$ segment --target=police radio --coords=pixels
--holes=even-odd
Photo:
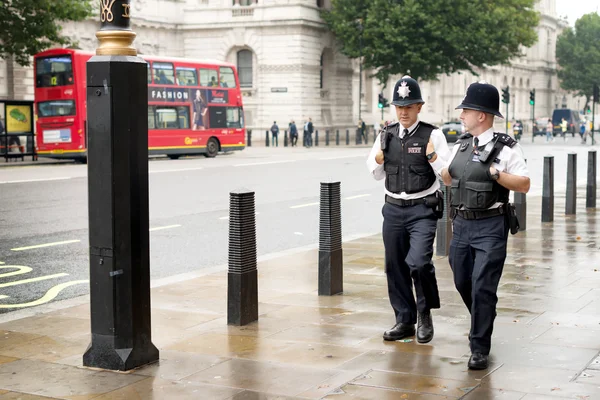
[[[479,160],[480,162],[486,164],[489,159],[493,160],[498,149],[497,143],[498,143],[499,138],[500,137],[496,136],[492,143],[492,146],[488,145],[486,145],[485,149],[481,152],[479,156]]]

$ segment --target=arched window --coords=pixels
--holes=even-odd
[[[253,53],[249,50],[241,50],[237,52],[237,65],[239,77],[240,87],[252,87],[253,83]]]

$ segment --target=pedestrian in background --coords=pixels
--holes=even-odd
[[[270,130],[271,130],[272,136],[272,146],[274,146],[278,147],[278,137],[279,129],[276,123],[276,121],[274,121],[274,122]]]
[[[297,146],[298,136],[298,131],[295,123],[294,120],[292,120],[289,125],[290,139],[291,145],[292,147]]]

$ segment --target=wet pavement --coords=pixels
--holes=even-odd
[[[508,399],[600,399],[600,241],[596,230],[600,213],[584,209],[584,188],[580,188],[577,215],[564,217],[564,198],[556,198],[554,223],[540,223],[540,198],[529,199],[527,230],[509,238],[509,251],[499,290],[499,305],[492,343],[491,364],[487,371],[467,370],[469,315],[454,287],[447,257],[435,257],[442,308],[433,312],[435,338],[424,346],[411,339],[395,342],[384,342],[381,334],[395,322],[388,300],[381,237],[377,235],[344,243],[344,294],[330,297],[317,296],[317,250],[301,250],[259,263],[259,322],[242,327],[226,326],[226,271],[220,271],[152,288],[153,343],[160,349],[160,362],[125,374],[82,367],[82,355],[89,343],[89,306],[85,298],[51,304],[52,311],[0,324],[0,399],[229,399],[233,400],[350,399]]]

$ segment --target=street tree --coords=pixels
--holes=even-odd
[[[414,79],[431,80],[439,76],[465,70],[476,74],[476,68],[508,63],[511,58],[523,55],[523,48],[533,45],[537,39],[535,28],[539,21],[539,15],[534,9],[535,0],[464,0],[442,1],[404,0],[332,0],[332,8],[321,13],[323,18],[338,40],[341,52],[351,58],[363,57],[363,65],[376,71],[375,76],[384,84],[390,75],[409,73]]]
[[[16,62],[23,66],[29,65],[31,56],[54,45],[66,45],[73,44],[70,39],[61,35],[61,24],[66,21],[81,21],[90,15],[92,11],[92,0],[2,0],[0,4],[0,21],[2,21],[2,29],[0,29],[0,57],[4,58],[13,57]]]
[[[580,96],[585,96],[586,100],[585,109],[588,105],[593,93],[593,84],[600,84],[600,15],[596,13],[590,13],[583,16],[576,21],[574,29],[570,27],[566,29],[559,35],[556,46],[556,54],[558,65],[558,75],[562,89],[575,93]]]

